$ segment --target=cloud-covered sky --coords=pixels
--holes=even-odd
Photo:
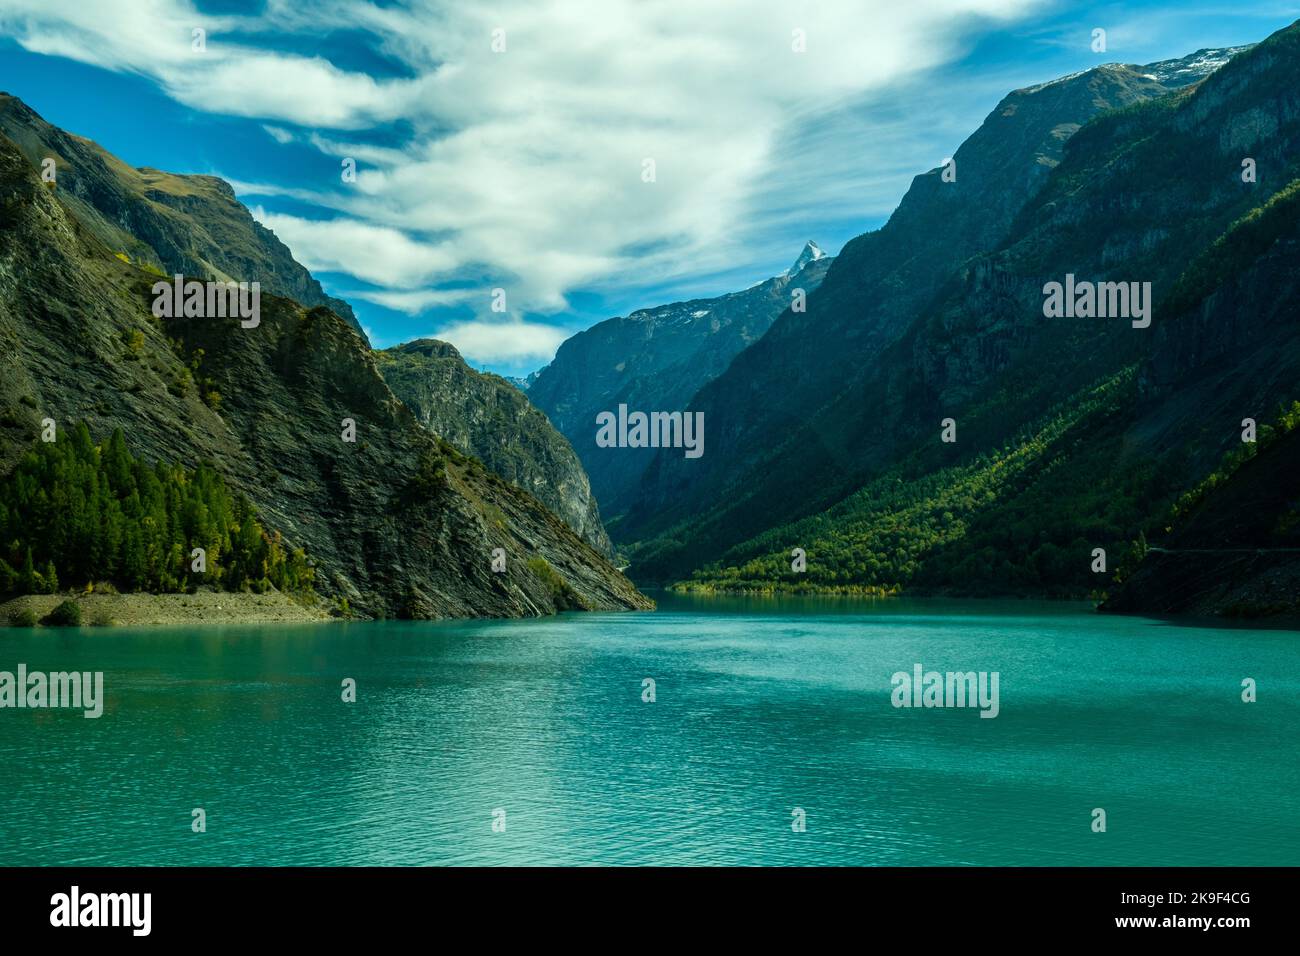
[[[1010,89],[1108,61],[1143,62],[1260,38],[1300,16],[1300,4],[1064,3],[1043,0],[547,0],[360,2],[113,0],[0,0],[0,83],[55,124],[95,139],[133,164],[225,176],[247,204],[335,294],[349,299],[378,347],[429,334],[450,340],[476,365],[519,374],[546,363],[565,336],[602,318],[677,299],[734,291],[786,267],[809,237],[830,251],[886,218],[915,174],[940,164]],[[1091,30],[1108,29],[1107,54],[1090,50]]]

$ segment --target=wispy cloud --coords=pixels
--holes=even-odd
[[[441,290],[435,289],[422,289],[410,291],[385,291],[363,290],[349,293],[348,297],[373,302],[386,308],[412,315],[422,314],[431,308],[465,304],[484,294],[482,290],[460,289]]]
[[[900,127],[866,129],[842,110],[865,97],[898,88],[962,54],[967,37],[990,21],[1022,16],[1037,0],[955,0],[699,3],[694,0],[608,0],[598,6],[555,0],[506,0],[493,6],[424,0],[394,7],[326,0],[306,10],[285,0],[271,0],[257,16],[208,16],[181,0],[99,0],[92,14],[81,0],[3,0],[0,26],[26,48],[149,77],[176,100],[195,109],[256,119],[275,141],[358,163],[355,183],[263,184],[249,189],[323,206],[320,216],[256,211],[309,268],[345,274],[382,288],[371,300],[405,311],[448,304],[428,289],[475,275],[508,289],[511,319],[564,311],[574,289],[689,282],[733,268],[773,224],[798,222],[807,211],[833,202],[832,176],[871,186],[883,160],[894,170],[929,168],[944,157],[910,155],[911,135]],[[328,30],[354,31],[404,70],[399,77],[376,77],[300,53],[300,40]],[[478,320],[445,329],[484,354],[544,350],[556,335],[501,324],[483,297],[462,299],[478,309]],[[838,116],[838,132],[874,138],[868,159],[852,142],[808,132],[810,121]],[[898,198],[880,187],[850,212],[882,210]],[[206,30],[206,51],[193,50],[193,30]],[[399,121],[405,134],[394,143],[392,122]]]
[[[263,129],[278,143],[282,145],[292,142],[296,138],[294,133],[288,130],[268,124],[263,124]]]

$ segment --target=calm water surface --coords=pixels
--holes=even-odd
[[[1076,606],[995,602],[691,599],[662,596],[656,613],[580,615],[525,621],[70,631],[0,629],[0,669],[104,671],[106,714],[92,721],[73,711],[0,710],[0,864],[893,864],[1300,864],[1300,632],[1183,626],[1142,619],[1102,617]],[[894,709],[890,676],[918,663],[927,669],[1000,672],[1000,715],[982,720],[975,709]],[[1241,681],[1258,681],[1258,703],[1241,702]],[[341,680],[356,679],[358,702],[341,702]],[[190,832],[194,807],[207,811],[207,833]],[[1107,833],[1090,831],[1096,807],[1107,812]],[[807,832],[791,831],[793,808],[805,810]],[[656,681],[656,702],[641,702],[645,677]],[[506,832],[492,832],[493,810],[506,810]]]

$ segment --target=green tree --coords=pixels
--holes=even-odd
[[[0,571],[0,593],[34,593],[59,587],[60,578],[67,583],[109,582],[125,590],[187,591],[199,585],[253,589],[311,590],[315,572],[302,550],[293,550],[263,528],[250,501],[230,491],[212,465],[202,464],[193,470],[167,463],[146,464],[133,458],[119,429],[97,448],[83,422],[71,428],[68,441],[35,444],[0,483]],[[190,553],[196,546],[206,551],[206,571],[201,575],[190,570]]]
[[[19,578],[19,590],[24,594],[38,593],[38,576],[35,570],[31,547],[29,545],[25,551],[23,562]]]

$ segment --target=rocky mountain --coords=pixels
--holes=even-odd
[[[352,325],[328,308],[263,293],[259,325],[244,329],[236,319],[153,317],[148,247],[181,257],[195,255],[195,265],[218,262],[216,251],[164,242],[178,236],[199,239],[209,226],[226,221],[233,199],[212,181],[177,177],[166,180],[166,197],[112,191],[128,178],[128,168],[71,137],[60,137],[58,185],[42,184],[30,151],[0,134],[0,467],[7,470],[40,433],[42,420],[88,423],[96,441],[119,425],[136,457],[195,465],[206,460],[257,506],[262,523],[315,562],[317,590],[366,614],[426,617],[536,615],[567,608],[647,608],[651,604],[593,548],[539,502],[432,435],[388,388],[366,343]],[[250,280],[259,275],[220,259],[220,272]],[[506,573],[492,572],[492,551],[504,550]],[[166,177],[137,170],[142,182]]]
[[[646,465],[654,458],[652,449],[597,447],[595,416],[624,404],[634,411],[685,411],[700,388],[726,370],[735,355],[762,336],[790,302],[796,288],[808,295],[819,286],[833,260],[810,240],[790,269],[740,292],[660,306],[604,321],[574,336],[561,345],[553,362],[539,372],[528,396],[572,443],[588,472],[595,495],[607,515],[615,515],[626,507]]]
[[[422,425],[464,453],[478,458],[490,471],[531,493],[596,549],[610,555],[611,547],[586,475],[570,443],[556,431],[544,414],[532,406],[522,391],[503,378],[471,369],[452,345],[435,340],[422,339],[374,353],[380,371],[391,390],[411,410]]]
[[[215,176],[169,174],[155,169],[130,167],[95,143],[52,126],[19,99],[0,92],[0,130],[37,169],[47,159],[53,159],[60,199],[105,246],[143,268],[157,270],[169,276],[179,273],[195,278],[225,281],[258,281],[264,291],[294,300],[306,306],[325,306],[345,319],[362,338],[366,338],[348,303],[330,296],[272,232],[256,222],[225,181]]]
[[[955,180],[947,182],[938,169],[918,177],[885,228],[848,243],[802,315],[788,313],[691,402],[711,423],[708,454],[696,462],[660,454],[650,467],[618,538],[640,541],[632,565],[649,579],[675,577],[712,562],[736,570],[766,553],[764,568],[789,567],[768,548],[792,535],[821,531],[845,562],[827,586],[915,584],[923,578],[921,555],[950,571],[929,581],[931,587],[950,586],[976,540],[996,573],[1003,571],[995,541],[1016,558],[1027,545],[1011,536],[1012,529],[1036,538],[1029,551],[1075,546],[1093,534],[1137,534],[1133,516],[1072,524],[1034,500],[1035,528],[1021,513],[991,512],[981,534],[972,534],[973,506],[984,494],[1012,497],[1055,458],[1039,458],[1009,486],[1005,457],[1022,447],[1040,452],[1066,433],[1115,427],[1096,403],[1130,395],[1138,378],[1124,370],[1140,359],[1144,339],[1124,322],[1045,320],[1043,283],[1073,274],[1092,279],[1147,280],[1161,293],[1171,288],[1191,254],[1223,234],[1233,220],[1285,184],[1285,162],[1268,136],[1289,117],[1284,78],[1274,76],[1250,85],[1267,103],[1234,95],[1239,114],[1216,107],[1213,121],[1198,112],[1234,86],[1238,61],[1273,65],[1282,39],[1241,54],[1201,84],[1165,86],[1145,67],[1110,65],[1010,94],[955,154]],[[939,509],[909,541],[885,534],[893,508]],[[1270,172],[1248,191],[1241,181],[1241,157],[1268,153]],[[857,530],[877,536],[869,542],[831,525],[851,514],[864,519]],[[959,424],[958,442],[940,443],[940,422],[949,416]],[[1100,443],[1081,475],[1120,454]],[[1178,156],[1195,157],[1196,174],[1168,174]],[[1224,166],[1201,172],[1208,154]],[[1205,69],[1218,63],[1193,56]]]
[[[1104,593],[1120,579],[1112,609],[1250,614],[1285,613],[1294,606],[1297,554],[1282,547],[1296,519],[1295,483],[1284,476],[1288,439],[1233,473],[1219,471],[1224,456],[1242,448],[1243,422],[1257,419],[1261,428],[1294,429],[1300,362],[1296,253],[1300,248],[1299,24],[1236,56],[1203,82],[1154,101],[1101,115],[1070,140],[1061,163],[998,248],[968,261],[859,384],[821,412],[818,447],[786,448],[786,458],[814,471],[819,461],[856,462],[858,488],[824,511],[776,526],[726,552],[712,568],[696,575],[699,587],[791,579],[785,554],[794,541],[810,554],[807,584],[888,586],[962,593]],[[1130,317],[1050,319],[1043,314],[1045,283],[1072,274],[1095,281],[1151,282],[1151,326],[1135,328]],[[750,505],[780,507],[782,489],[769,487]],[[958,441],[943,444],[938,423],[953,417]],[[1181,514],[1207,490],[1211,492],[1201,513]],[[1196,157],[1176,176],[1168,171],[1184,157]],[[1094,567],[1098,547],[1109,560],[1105,571]]]

